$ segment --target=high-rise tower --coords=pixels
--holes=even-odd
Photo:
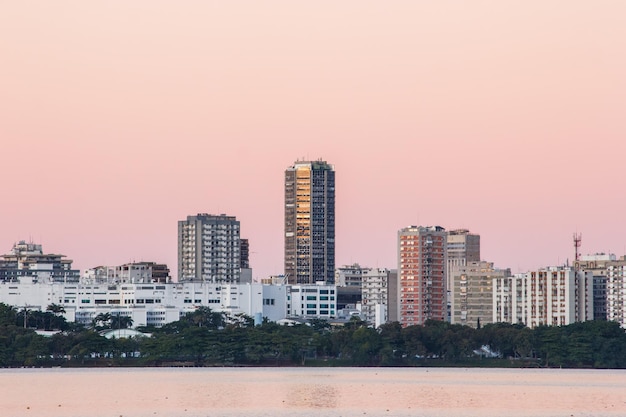
[[[330,283],[334,282],[335,256],[335,174],[333,166],[322,160],[315,161],[298,161],[292,166],[285,170],[285,274],[290,284],[308,284],[320,281]]]

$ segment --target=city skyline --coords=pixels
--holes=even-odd
[[[177,277],[177,221],[194,212],[235,215],[249,244],[254,279],[283,273],[283,169],[296,159],[332,161],[337,171],[336,266],[358,263],[365,266],[394,268],[397,256],[396,232],[407,225],[440,225],[448,230],[467,229],[481,235],[481,257],[515,273],[573,260],[572,232],[583,233],[581,253],[610,252],[626,254],[626,224],[620,222],[626,203],[619,190],[626,123],[622,115],[626,94],[626,26],[622,24],[626,3],[559,1],[548,4],[458,4],[453,2],[369,4],[354,1],[305,5],[279,2],[245,5],[173,4],[141,1],[126,3],[64,5],[11,3],[0,6],[0,49],[4,54],[0,73],[0,131],[4,196],[0,211],[0,252],[7,253],[15,242],[25,240],[43,244],[48,252],[68,255],[79,269],[144,260],[168,264]]]

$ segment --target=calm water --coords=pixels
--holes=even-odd
[[[166,416],[170,417],[239,416],[422,416],[426,417],[467,416],[626,416],[626,371],[596,370],[543,370],[403,368],[168,368],[117,369],[0,369],[0,415],[8,417],[33,416],[40,417],[103,416],[122,417]]]

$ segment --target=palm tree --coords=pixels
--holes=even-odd
[[[111,316],[111,323],[110,327],[113,329],[125,329],[131,327],[133,323],[133,319],[129,316],[121,315],[119,312],[118,314]]]
[[[53,303],[49,305],[48,305],[46,309],[46,311],[48,311],[56,315],[63,314],[66,312],[65,308],[61,305],[60,305]]]
[[[60,305],[53,303],[49,305],[48,305],[46,309],[46,311],[53,314],[55,319],[66,312],[65,308],[61,305]],[[53,317],[49,317],[49,326],[48,326],[51,330],[52,326],[52,321]]]

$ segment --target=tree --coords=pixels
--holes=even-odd
[[[124,315],[118,314],[111,315],[110,322],[110,329],[124,329],[132,327],[133,321],[132,317]]]
[[[53,303],[48,305],[46,309],[46,313],[48,320],[48,324],[47,328],[50,330],[56,329],[63,330],[67,328],[67,324],[65,318],[61,315],[66,312],[65,308],[61,305]]]
[[[0,326],[16,325],[17,313],[15,307],[2,303],[0,303]]]
[[[48,305],[46,309],[46,311],[48,311],[56,315],[63,314],[66,312],[65,308],[61,305],[60,305],[53,303],[49,305]]]
[[[92,328],[96,330],[100,330],[109,329],[111,328],[111,314],[109,313],[99,313],[92,321]]]
[[[194,311],[186,314],[181,321],[185,322],[198,327],[206,327],[212,329],[219,329],[224,327],[226,319],[225,313],[219,312],[214,312],[208,307],[200,307]]]

